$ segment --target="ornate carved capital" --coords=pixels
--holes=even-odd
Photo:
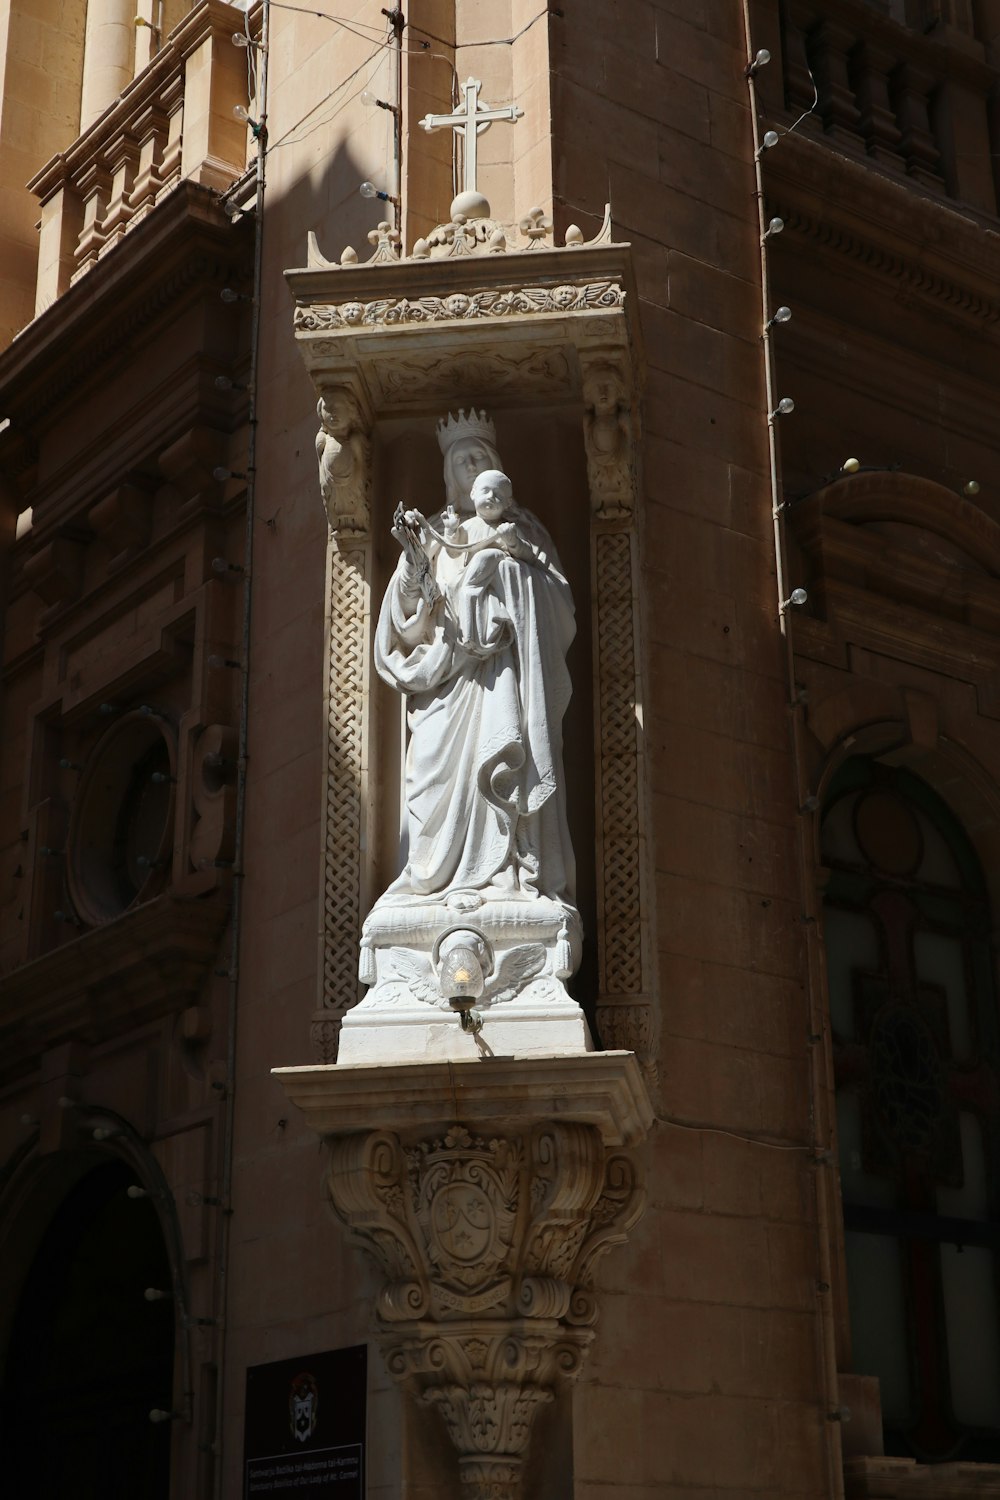
[[[642,1211],[644,1194],[631,1157],[605,1146],[599,1126],[580,1122],[542,1121],[492,1134],[455,1124],[436,1135],[375,1131],[332,1139],[328,1187],[335,1208],[354,1240],[373,1257],[384,1278],[377,1304],[380,1343],[390,1372],[422,1401],[439,1408],[459,1456],[463,1493],[470,1500],[515,1500],[521,1491],[521,1470],[537,1408],[553,1399],[557,1385],[577,1375],[593,1337],[597,1314],[593,1275],[599,1258],[613,1244],[623,1242]]]

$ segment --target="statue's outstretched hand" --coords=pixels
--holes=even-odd
[[[524,560],[530,560],[533,555],[530,547],[520,535],[514,522],[507,521],[500,524],[497,528],[497,536],[501,544],[511,557]]]
[[[394,514],[391,531],[401,547],[404,555],[402,582],[403,590],[412,597],[422,594],[428,605],[433,606],[442,595],[433,576],[430,561],[423,544],[422,533],[425,519],[419,511],[406,509],[399,503]]]

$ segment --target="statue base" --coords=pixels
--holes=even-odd
[[[365,998],[344,1017],[337,1058],[347,1064],[470,1059],[487,1054],[520,1057],[577,1054],[591,1051],[593,1046],[583,1012],[564,985],[579,963],[582,929],[576,908],[551,898],[498,892],[458,891],[443,897],[384,896],[367,917],[362,933],[360,978],[371,987]],[[459,1010],[471,1002],[456,1006],[447,993],[440,954],[445,941],[463,941],[464,935],[483,957],[482,989],[472,1002],[472,1026],[463,1030]]]

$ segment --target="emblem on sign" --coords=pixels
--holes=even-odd
[[[289,1416],[292,1435],[299,1442],[306,1443],[315,1431],[318,1415],[319,1393],[317,1383],[311,1374],[304,1372],[296,1375],[291,1382],[289,1398]]]

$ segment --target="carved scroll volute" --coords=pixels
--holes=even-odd
[[[632,519],[635,507],[635,467],[634,463],[636,416],[630,372],[625,357],[614,350],[594,350],[583,363],[584,435],[591,505],[594,515],[603,519]]]
[[[372,551],[371,536],[371,413],[362,388],[347,381],[323,383],[317,408],[320,424],[316,439],[319,485],[328,523],[324,682],[325,755],[322,864],[323,917],[319,942],[320,995],[310,1032],[315,1055],[323,1064],[336,1061],[342,1017],[359,999],[357,965],[363,905],[370,900],[371,851],[375,843],[366,824],[373,808],[367,785],[372,706],[369,690]]]

